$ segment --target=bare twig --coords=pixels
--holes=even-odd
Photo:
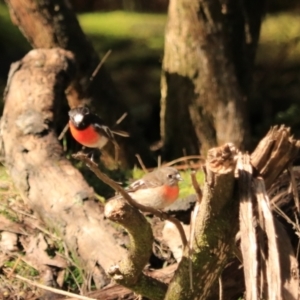
[[[159,156],[158,154],[157,164],[158,168],[161,167],[161,159],[162,159],[160,154]]]
[[[134,155],[136,156],[140,165],[142,169],[145,173],[148,173],[148,171],[143,162],[139,154]]]
[[[58,138],[58,140],[61,140],[64,136],[69,128],[69,124],[68,122],[60,134]]]
[[[189,269],[190,285],[190,289],[193,290],[193,276],[192,261],[191,257],[193,252],[193,244],[195,231],[195,227],[196,217],[198,213],[200,204],[200,202],[197,202],[194,209],[191,213],[190,231],[189,242]]]
[[[80,152],[73,155],[74,158],[79,160],[85,163],[98,178],[111,187],[116,191],[121,194],[122,197],[131,205],[135,207],[144,212],[150,213],[156,216],[165,220],[168,220],[174,224],[177,228],[180,234],[184,248],[187,244],[187,239],[183,228],[179,220],[163,212],[147,206],[140,204],[133,200],[130,196],[125,190],[106,175],[99,170],[96,164],[89,159],[84,153]]]
[[[222,275],[220,275],[218,280],[219,284],[219,300],[223,300],[223,286]]]
[[[66,268],[67,270],[71,275],[76,285],[78,290],[79,290],[80,294],[84,293],[83,292],[81,287],[77,279],[76,278],[76,277],[72,271],[71,268],[68,267]],[[79,267],[78,269],[78,271],[79,269],[81,274],[82,272]]]
[[[191,178],[194,189],[197,195],[198,200],[194,209],[191,214],[190,234],[189,245],[189,269],[190,285],[191,291],[193,288],[193,281],[192,262],[191,257],[193,250],[193,243],[194,237],[196,216],[197,216],[200,204],[203,196],[202,191],[196,179],[196,174],[197,173],[193,172],[191,174]]]
[[[115,125],[118,125],[127,117],[128,113],[126,113],[122,114],[122,115],[115,123]]]
[[[259,209],[261,210],[264,223],[265,231],[267,238],[268,250],[268,254],[266,260],[266,268],[268,295],[268,299],[283,299],[282,292],[281,270],[279,254],[279,250],[277,241],[277,237],[274,219],[271,210],[269,200],[265,188],[264,180],[260,177],[254,180],[254,186]]]
[[[14,264],[13,267],[7,276],[7,278],[9,278],[13,275],[14,271],[20,262],[21,261],[21,257],[22,256],[18,255],[17,259]]]
[[[205,162],[205,158],[204,160],[203,156],[199,155],[191,155],[183,157],[182,157],[174,160],[163,165],[164,166],[171,166],[179,162],[188,160],[197,159],[201,161],[203,163]]]
[[[297,185],[295,177],[293,170],[293,166],[291,165],[289,165],[288,170],[291,180],[291,189],[292,187],[293,196],[295,204],[298,213],[299,215],[300,211],[299,197]]]
[[[94,78],[100,69],[101,67],[107,59],[111,53],[112,51],[113,50],[108,50],[104,56],[101,60],[100,62],[92,74],[90,78],[91,83],[92,82]]]
[[[296,252],[296,256],[297,260],[299,259],[299,255],[300,245],[300,239],[298,239],[297,248]]]
[[[203,196],[202,191],[197,181],[196,176],[196,172],[192,172],[191,174],[191,178],[193,186],[194,189],[197,195],[198,202],[201,203],[202,199]]]
[[[19,275],[15,275],[15,279],[16,278],[37,287],[51,292],[62,295],[75,298],[75,299],[88,300],[97,300],[94,298],[92,298],[75,294],[70,292],[63,291],[58,289],[47,286],[28,279]]]
[[[246,300],[257,299],[258,295],[257,277],[258,277],[257,248],[258,249],[255,226],[253,222],[254,217],[251,186],[252,180],[252,168],[249,155],[245,154],[239,153],[237,162],[239,193],[240,202],[239,217],[240,226],[241,246],[241,250],[243,258],[243,267],[245,279],[246,291]]]
[[[288,215],[283,212],[280,208],[280,206],[279,208],[275,202],[273,203],[272,204],[272,205],[274,209],[275,212],[279,215],[286,220],[287,223],[291,224],[294,230],[295,230],[295,234],[299,237],[300,237],[300,229],[299,224],[298,224],[295,222],[291,220],[292,219],[288,217]]]

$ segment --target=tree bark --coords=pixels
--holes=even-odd
[[[259,31],[262,12],[263,2],[254,1],[246,1],[238,2],[229,0],[222,3],[216,0],[211,1],[203,0],[171,0],[169,5],[168,18],[165,37],[165,48],[161,86],[161,133],[164,143],[165,156],[170,157],[176,157],[182,155],[182,149],[185,149],[187,154],[199,153],[200,147],[203,154],[212,147],[228,142],[232,142],[239,148],[243,149],[246,145],[249,135],[248,121],[245,108],[251,84],[251,74]]]
[[[48,226],[60,234],[74,257],[77,257],[82,264],[83,268],[92,273],[97,286],[100,287],[107,283],[107,275],[102,271],[125,255],[125,250],[119,246],[113,236],[118,232],[103,218],[103,208],[94,199],[93,189],[89,187],[78,170],[64,157],[62,149],[55,134],[54,127],[64,96],[64,91],[75,69],[75,62],[71,53],[60,49],[42,49],[29,52],[15,67],[7,87],[4,110],[1,125],[2,151],[4,155],[4,163],[16,187],[20,192],[23,198]]]
[[[128,109],[125,105],[122,99],[105,67],[102,66],[91,83],[90,78],[100,61],[99,57],[93,47],[84,34],[75,15],[67,1],[59,0],[50,1],[46,0],[39,1],[29,0],[6,0],[13,22],[17,25],[34,48],[52,48],[59,47],[73,52],[77,66],[76,71],[67,92],[67,99],[71,108],[83,103],[92,105],[109,126],[115,125],[116,120],[120,118]],[[145,164],[154,165],[155,163],[149,149],[129,115],[122,123],[122,130],[130,132],[130,138],[117,138],[121,148],[120,159],[124,166],[132,166],[136,161],[135,154],[139,153],[142,157]],[[67,119],[65,116],[65,124]]]

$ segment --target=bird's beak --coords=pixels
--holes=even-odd
[[[184,181],[183,180],[180,174],[178,174],[180,173],[176,174],[176,180],[180,181]]]

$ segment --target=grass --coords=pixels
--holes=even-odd
[[[163,43],[164,28],[166,19],[166,15],[150,14],[143,14],[130,12],[114,11],[115,12],[95,13],[87,13],[79,15],[79,20],[82,27],[87,34],[91,36],[96,36],[98,35],[108,37],[111,39],[128,40],[138,40],[146,45],[150,49],[162,49]]]
[[[258,64],[273,64],[279,60],[284,60],[284,64],[291,64],[300,61],[300,15],[296,13],[287,12],[267,15],[263,21],[260,36],[260,44],[258,48],[257,56],[257,60]]]
[[[296,37],[300,38],[300,17],[299,13],[283,12],[285,13],[268,14],[263,21],[263,24],[260,36],[263,42],[276,42],[280,43],[287,42]]]

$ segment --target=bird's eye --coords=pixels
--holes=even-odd
[[[79,124],[80,123],[83,121],[84,116],[81,114],[76,114],[73,119],[74,119],[74,122]]]
[[[83,107],[83,114],[85,114],[85,115],[89,113],[89,109],[87,107]]]
[[[173,178],[173,174],[169,174],[166,176],[170,179],[172,179]]]

